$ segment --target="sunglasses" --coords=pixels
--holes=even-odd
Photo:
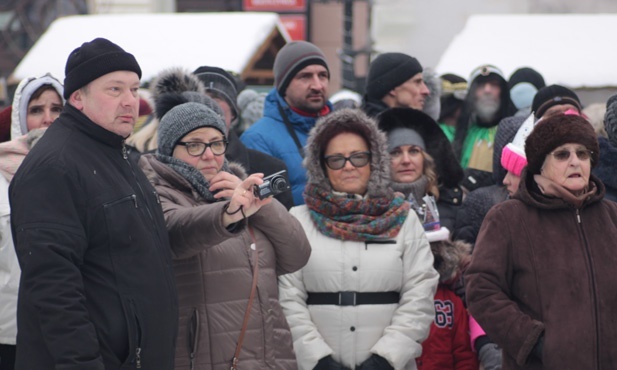
[[[328,167],[333,170],[337,170],[342,169],[345,165],[348,160],[353,166],[357,168],[366,166],[369,162],[371,158],[371,153],[367,151],[365,152],[361,152],[355,153],[347,157],[340,155],[333,155],[324,157],[325,162]]]
[[[572,152],[568,150],[563,149],[552,152],[551,155],[558,161],[563,162],[568,160],[569,159]],[[593,153],[592,151],[585,149],[577,149],[577,150],[573,152],[575,153],[579,160],[586,160],[590,158]]]
[[[224,154],[226,152],[227,142],[226,140],[218,140],[210,143],[196,142],[178,142],[177,145],[181,145],[186,147],[187,153],[192,156],[197,157],[203,155],[207,148],[210,148],[212,152],[215,156],[219,156]]]

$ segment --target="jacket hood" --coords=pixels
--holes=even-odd
[[[461,274],[464,269],[471,261],[471,244],[458,240],[456,241],[444,240],[429,243],[434,257],[434,267],[440,275],[440,283],[449,283],[456,279]]]
[[[377,117],[379,128],[387,134],[396,128],[402,127],[415,130],[421,136],[424,141],[427,153],[434,159],[439,183],[444,185],[449,188],[456,187],[462,180],[464,175],[463,170],[453,151],[450,142],[436,122],[429,116],[421,111],[409,108],[391,108],[383,112]]]
[[[467,135],[469,127],[473,124],[477,124],[475,112],[475,92],[479,84],[489,77],[498,81],[501,88],[500,99],[500,107],[493,121],[479,124],[484,127],[495,127],[503,118],[508,117],[514,114],[516,110],[511,100],[507,82],[501,75],[492,72],[488,77],[481,75],[474,78],[470,85],[461,114],[457,122],[455,138],[452,143],[456,154],[460,157],[464,141]]]
[[[15,93],[12,105],[11,122],[11,139],[15,139],[28,133],[27,125],[26,121],[28,105],[33,94],[42,86],[48,84],[52,86],[59,95],[64,106],[65,102],[63,96],[64,88],[60,81],[48,73],[40,77],[32,77],[22,80],[17,87]]]
[[[424,69],[423,74],[423,78],[426,85],[429,90],[429,94],[426,98],[422,111],[428,115],[434,120],[436,121],[439,119],[441,108],[441,80],[437,73],[431,68],[429,67]]]
[[[325,165],[323,161],[323,154],[326,146],[330,139],[340,133],[345,132],[357,133],[364,132],[369,139],[368,146],[372,154],[370,166],[371,172],[366,193],[372,197],[379,197],[387,195],[390,191],[388,187],[390,180],[390,160],[387,151],[387,143],[385,134],[379,130],[376,121],[357,109],[341,109],[319,119],[308,137],[306,147],[306,155],[303,164],[307,171],[307,183],[311,183],[332,191],[331,185],[326,175]]]
[[[601,154],[597,166],[591,172],[600,179],[607,188],[613,189],[613,191],[617,190],[617,173],[615,170],[615,163],[617,163],[617,147],[614,147],[607,138],[599,137],[598,140]]]

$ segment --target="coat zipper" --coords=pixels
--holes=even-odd
[[[599,315],[598,310],[598,306],[596,292],[596,285],[595,278],[593,273],[593,269],[592,260],[584,230],[582,224],[580,213],[580,209],[576,209],[576,213],[577,221],[579,225],[579,230],[582,235],[583,242],[588,265],[590,270],[590,274],[592,295],[592,300],[594,312],[594,320],[595,328],[596,344],[595,348],[596,364],[600,367],[600,354],[599,348],[600,344],[599,331],[600,330],[598,320]]]
[[[145,193],[140,183],[137,175],[133,166],[132,166],[128,156],[128,151],[126,147],[125,141],[122,141],[122,156],[128,165],[131,170],[132,175],[136,185],[141,195],[146,203],[147,205],[148,201]],[[140,347],[141,343],[138,342],[135,354],[136,356],[136,368],[141,368],[141,356],[142,348]],[[153,228],[156,224],[155,219],[150,210],[149,207],[145,206],[147,214],[151,221]],[[173,283],[167,278],[168,282],[168,286],[171,293],[175,294],[173,287]],[[156,234],[156,238],[159,240],[159,244],[163,247],[163,243],[158,232],[153,232]],[[137,197],[136,195],[133,195],[133,199],[136,208],[138,208]],[[159,256],[161,259],[162,266],[167,266],[167,265],[160,254]],[[157,203],[160,202],[158,197],[157,193]]]

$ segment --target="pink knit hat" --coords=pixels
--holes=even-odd
[[[523,169],[527,164],[527,161],[524,149],[525,140],[534,127],[534,117],[532,113],[524,122],[517,132],[512,142],[507,144],[502,151],[501,162],[501,166],[515,175],[520,177]]]

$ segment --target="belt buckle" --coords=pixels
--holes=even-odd
[[[348,291],[344,291],[346,292],[339,292],[339,305],[342,306],[355,306],[356,304],[356,292]]]

